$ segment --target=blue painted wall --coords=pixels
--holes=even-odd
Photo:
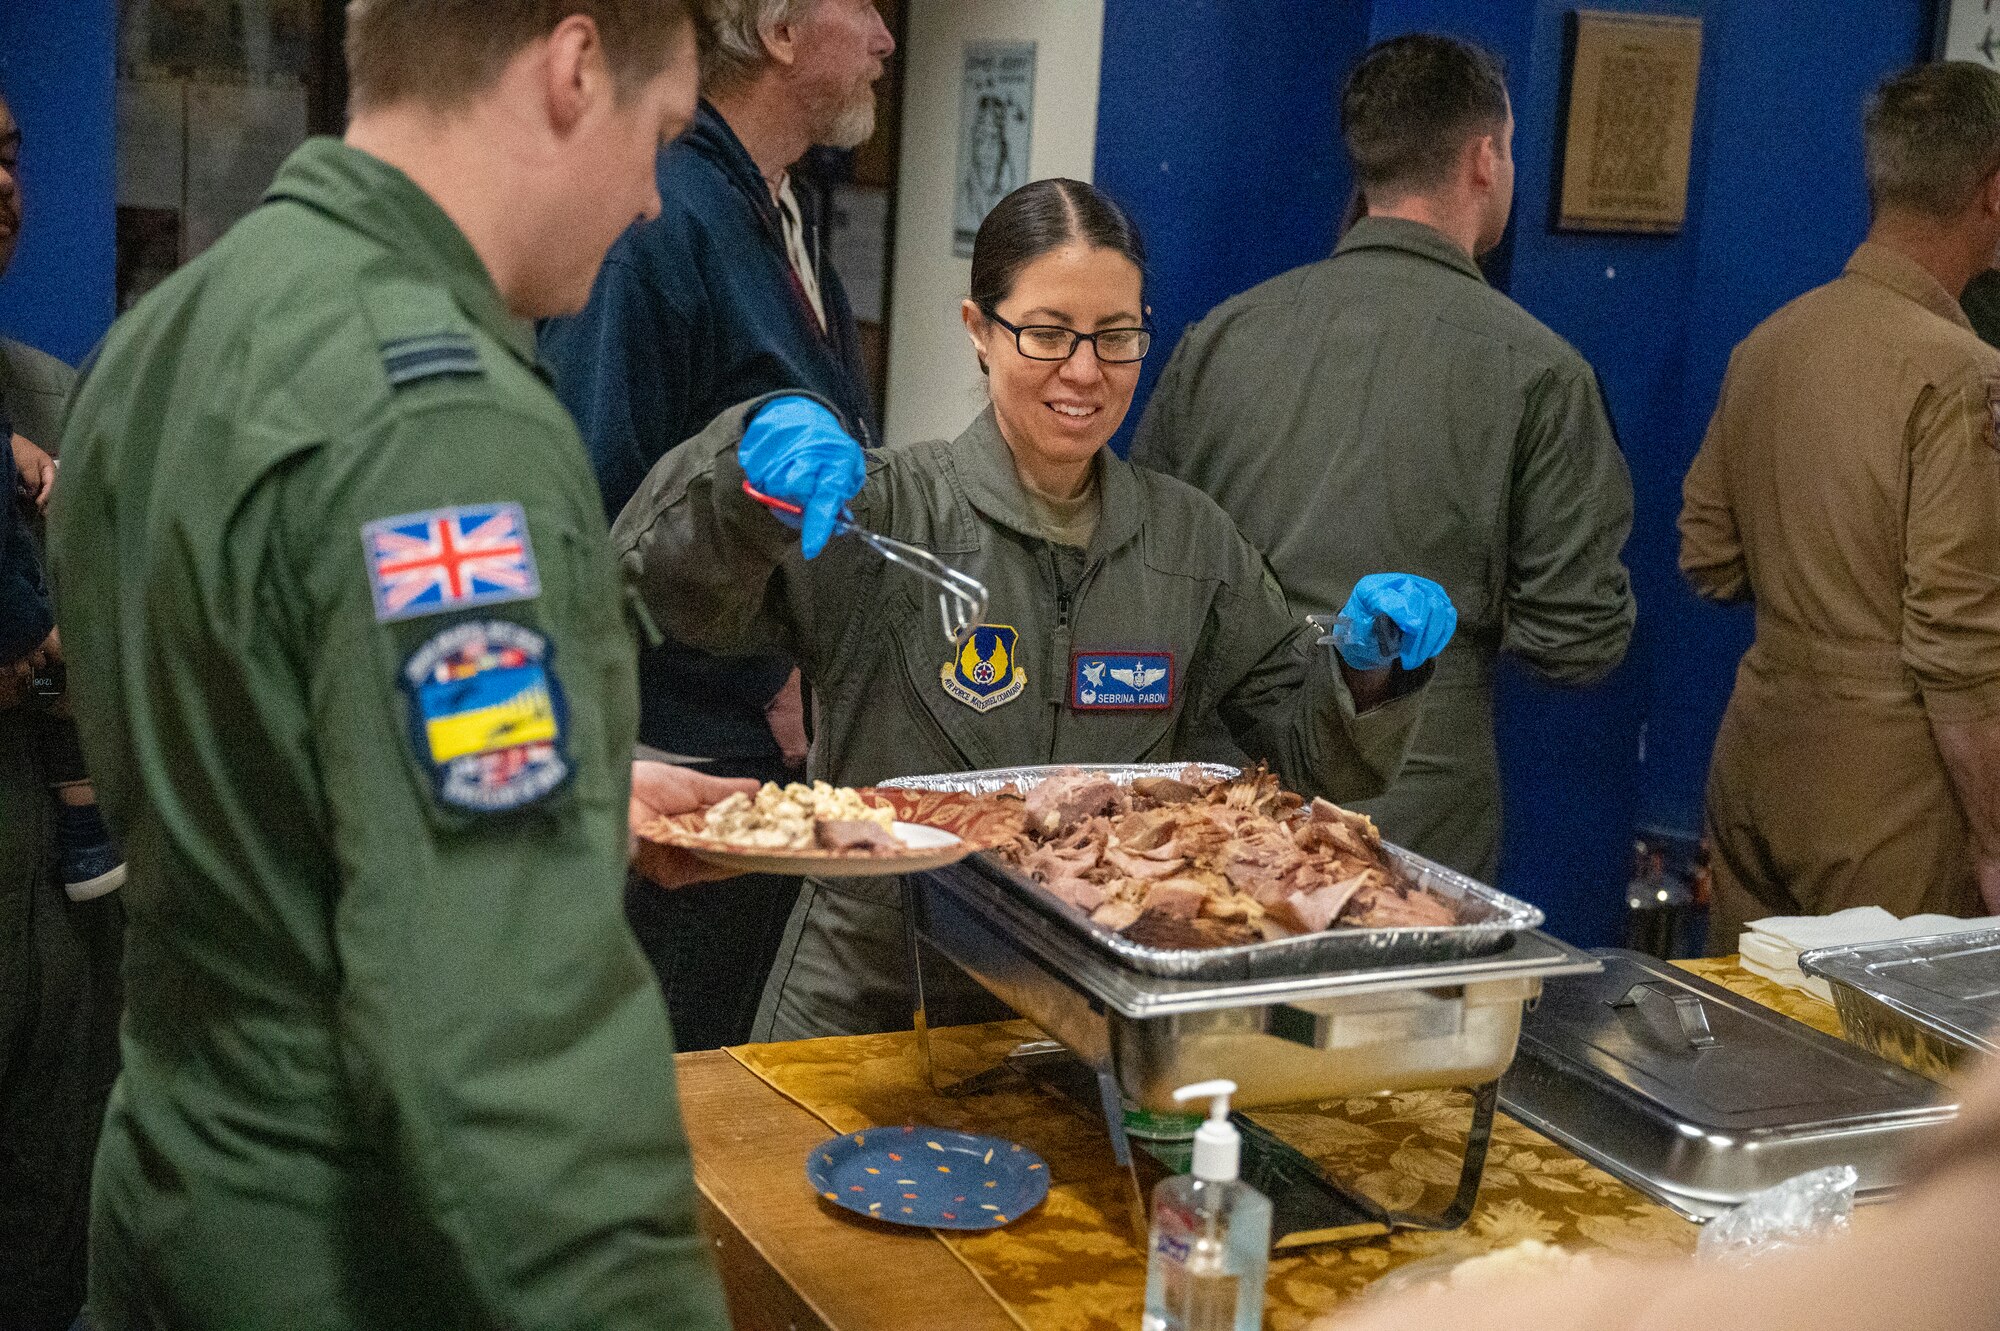
[[[22,244],[10,269],[0,281],[0,332],[37,346],[72,363],[84,356],[108,327],[115,311],[115,82],[115,9],[113,0],[0,0],[0,85],[24,131],[22,195],[26,209]]]
[[[1150,300],[1162,343],[1142,369],[1140,406],[1182,330],[1222,300],[1278,273],[1329,254],[1352,182],[1333,132],[1336,81],[1368,45],[1365,6],[1351,3],[1300,3],[1296,0],[1107,0],[1094,181],[1131,210],[1148,240],[1151,262]],[[1123,452],[1140,413],[1137,404],[1113,446]]]
[[[1334,88],[1366,44],[1404,31],[1443,30],[1480,41],[1506,59],[1516,116],[1517,202],[1501,281],[1512,296],[1577,346],[1598,369],[1633,472],[1638,512],[1628,554],[1642,609],[1629,662],[1600,687],[1579,692],[1542,687],[1517,670],[1502,671],[1499,725],[1508,813],[1501,885],[1544,905],[1557,932],[1588,945],[1617,941],[1634,825],[1697,832],[1709,749],[1749,627],[1747,616],[1697,604],[1676,571],[1679,483],[1703,433],[1731,347],[1776,306],[1832,276],[1865,230],[1858,122],[1865,93],[1887,73],[1928,53],[1930,0],[1595,0],[1587,7],[1698,15],[1706,26],[1688,225],[1673,238],[1558,235],[1549,226],[1567,16],[1576,0],[1317,0],[1307,3],[1108,0],[1096,179],[1135,210],[1154,248],[1155,308],[1168,335],[1227,295],[1325,252],[1350,183],[1335,140]]]

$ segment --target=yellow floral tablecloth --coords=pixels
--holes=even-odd
[[[1053,1187],[1043,1206],[1004,1229],[982,1234],[938,1234],[1026,1331],[1130,1331],[1141,1318],[1146,1261],[1127,1233],[1124,1176],[1113,1162],[1103,1124],[1057,1094],[1009,1077],[988,1093],[953,1100],[931,1092],[919,1067],[911,1032],[733,1048],[729,1052],[745,1067],[838,1132],[915,1122],[995,1135],[1026,1144],[1049,1163]],[[1267,1324],[1271,1331],[1298,1331],[1400,1265],[1432,1256],[1476,1254],[1530,1239],[1633,1256],[1663,1256],[1692,1249],[1696,1227],[1502,1113],[1498,1115],[1478,1206],[1463,1229],[1441,1233],[1409,1232],[1273,1256],[1268,1287]],[[1470,1110],[1468,1095],[1439,1091],[1333,1101],[1252,1115],[1338,1178],[1391,1207],[1441,1210],[1456,1187]],[[1032,1026],[1016,1022],[935,1031],[932,1044],[942,1079],[954,1079],[996,1067],[1020,1041],[1040,1036]],[[1832,1007],[1761,980],[1724,959],[1687,963],[1687,969],[1820,1029],[1839,1034]],[[801,1175],[801,1201],[815,1200]]]

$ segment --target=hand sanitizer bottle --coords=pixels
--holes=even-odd
[[[1167,1177],[1154,1191],[1143,1331],[1259,1331],[1262,1322],[1272,1211],[1271,1201],[1239,1180],[1241,1136],[1229,1121],[1229,1098],[1238,1089],[1232,1081],[1218,1080],[1184,1087],[1175,1092],[1175,1101],[1210,1100],[1209,1118],[1195,1133],[1191,1175]]]

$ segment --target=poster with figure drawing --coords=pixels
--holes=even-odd
[[[1029,180],[1036,48],[1033,42],[970,42],[964,48],[954,230],[954,254],[969,258],[980,223],[999,200]]]
[[[2000,68],[2000,8],[1994,0],[1941,0],[1938,27],[1938,53],[1941,59],[1974,61],[1990,68]]]

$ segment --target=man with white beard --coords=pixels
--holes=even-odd
[[[703,98],[692,130],[658,157],[662,215],[634,227],[613,247],[583,314],[542,327],[540,354],[585,440],[609,518],[614,520],[654,463],[733,404],[774,391],[809,391],[833,406],[856,439],[872,445],[875,429],[854,317],[832,261],[821,195],[794,171],[811,147],[855,148],[874,132],[874,86],[896,45],[870,0],[710,0],[699,7]],[[667,894],[639,877],[627,884],[627,916],[662,982],[680,1049],[702,1049],[745,1040],[796,894],[797,880],[758,876]],[[671,640],[641,654],[641,741],[670,753],[705,759],[707,773],[785,782],[802,768],[806,746],[798,676],[790,659],[778,654],[722,660]]]

